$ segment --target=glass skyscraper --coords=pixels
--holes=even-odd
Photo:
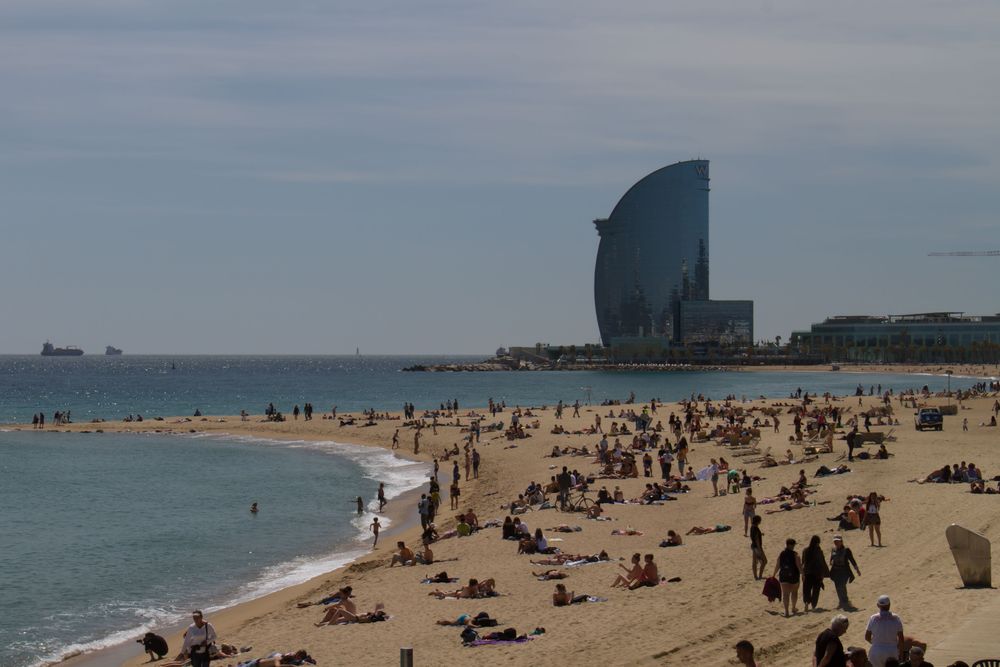
[[[608,218],[593,221],[600,237],[596,263],[594,288],[597,319],[603,344],[610,345],[613,338],[656,336],[680,341],[679,304],[683,301],[705,301],[709,299],[709,160],[691,160],[666,166],[647,175],[630,188],[616,205]]]

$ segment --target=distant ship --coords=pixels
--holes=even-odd
[[[80,356],[84,354],[83,350],[74,346],[68,346],[64,348],[59,348],[55,347],[47,340],[43,345],[41,353],[42,356]]]
[[[109,345],[106,347],[105,356],[117,356],[123,354],[123,350]]]

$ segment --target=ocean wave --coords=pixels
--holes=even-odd
[[[431,469],[429,464],[402,459],[387,451],[377,448],[330,441],[285,440],[230,434],[178,433],[179,437],[241,442],[260,446],[310,449],[345,458],[358,465],[367,479],[385,483],[386,497],[392,499],[427,482]],[[256,599],[277,591],[294,586],[341,567],[367,553],[371,550],[356,544],[371,539],[369,527],[377,509],[377,500],[372,500],[366,511],[350,520],[357,532],[353,543],[321,556],[303,556],[263,568],[255,579],[240,586],[235,594],[216,604],[203,607],[208,612],[213,612]],[[110,648],[130,642],[152,629],[175,626],[184,622],[189,612],[185,609],[166,609],[129,603],[114,603],[120,608],[134,605],[134,614],[143,621],[130,628],[113,632],[100,638],[61,646],[42,655],[31,667],[43,667],[55,664],[74,656]],[[392,524],[387,517],[379,516],[383,529]]]

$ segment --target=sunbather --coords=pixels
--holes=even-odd
[[[284,653],[276,652],[262,658],[255,659],[248,661],[239,663],[237,667],[281,667],[287,665],[317,664],[315,660],[310,656],[306,650],[301,649],[293,653]]]
[[[585,595],[576,596],[575,592],[567,592],[565,585],[560,583],[556,585],[556,589],[553,595],[553,602],[554,606],[567,606],[583,602],[587,600],[589,596]]]
[[[536,577],[540,581],[563,579],[569,576],[565,571],[559,570],[551,569],[540,573],[532,572],[532,575]]]
[[[631,565],[628,567],[619,563],[619,567],[626,572],[625,576],[618,574],[610,587],[614,588],[619,586],[626,588],[641,577],[643,572],[643,567],[641,563],[641,555],[638,553],[634,553],[631,558]]]
[[[317,601],[313,602],[301,602],[296,605],[300,608],[311,606],[337,604],[346,599],[352,596],[352,586],[345,586],[333,594]]]
[[[384,621],[388,619],[388,615],[385,611],[383,603],[377,603],[373,612],[358,614],[343,608],[331,610],[334,613],[328,614],[330,620],[326,622],[316,624],[318,627],[322,625],[344,624],[357,623],[371,623]]]
[[[694,534],[699,535],[724,532],[731,530],[731,526],[719,524],[713,527],[704,527],[694,526],[685,534],[689,535]]]
[[[495,595],[495,580],[490,578],[480,582],[474,578],[470,578],[468,585],[464,586],[453,592],[448,593],[436,590],[428,594],[439,599],[450,598],[462,599],[471,598],[481,598]]]

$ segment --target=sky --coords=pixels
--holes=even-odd
[[[1000,3],[960,0],[814,3],[742,0],[692,2],[480,1],[370,2],[225,0],[3,0],[0,17],[0,353],[37,353],[46,339],[100,353],[108,343],[131,353],[312,353],[491,353],[497,346],[597,342],[592,277],[598,241],[592,219],[606,216],[632,183],[665,164],[697,157],[711,159],[711,296],[755,300],[755,338],[773,339],[834,314],[881,314],[946,310],[996,314],[1000,258],[927,258],[930,251],[1000,249]]]

